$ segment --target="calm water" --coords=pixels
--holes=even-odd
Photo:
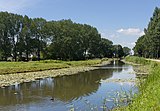
[[[115,96],[115,92],[123,90],[127,91],[131,90],[134,92],[138,90],[135,87],[133,82],[125,82],[121,83],[107,82],[104,80],[111,79],[124,79],[135,78],[135,74],[129,74],[134,71],[133,70],[132,66],[119,61],[115,61],[108,65],[101,67],[100,68],[100,69],[82,73],[80,73],[76,75],[67,76],[52,78],[47,78],[42,80],[38,80],[33,82],[14,85],[9,87],[3,88],[0,89],[0,110],[5,111],[35,111],[33,110],[40,111],[66,111],[71,110],[74,106],[74,109],[78,111],[80,110],[84,111],[85,110],[87,111],[92,109],[90,107],[96,108],[97,106],[98,110],[103,110],[101,107],[105,98],[108,98],[108,101],[106,103],[107,107],[110,108],[114,107],[113,98]]]

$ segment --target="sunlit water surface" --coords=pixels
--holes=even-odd
[[[107,80],[112,79],[133,79],[137,76],[133,73],[133,67],[130,65],[125,64],[122,62],[118,61],[114,61],[110,64],[99,68],[99,69],[87,72],[79,73],[75,75],[67,76],[52,78],[48,78],[40,80],[37,80],[33,82],[18,84],[8,87],[0,89],[0,110],[3,111],[67,111],[73,109],[79,111],[79,110],[86,111],[93,109],[103,110],[104,100],[106,100],[105,105],[110,109],[114,107],[115,107],[115,102],[116,92],[120,91],[125,91],[127,92],[132,91],[133,93],[138,91],[137,90],[137,89],[134,82],[106,82]]]

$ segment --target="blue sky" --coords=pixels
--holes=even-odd
[[[26,15],[33,18],[36,17],[42,17],[48,20],[52,20],[71,19],[75,22],[80,23],[84,23],[89,24],[97,28],[103,37],[113,41],[114,44],[120,44],[123,46],[127,46],[131,48],[133,48],[135,44],[135,43],[139,36],[143,35],[143,29],[147,26],[150,19],[156,6],[160,8],[160,1],[158,0],[0,0],[0,11],[6,11],[19,14]]]

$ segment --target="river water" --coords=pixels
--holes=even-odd
[[[118,82],[112,81],[106,82],[109,80],[129,79],[133,79],[137,76],[133,73],[133,67],[120,61],[112,61],[111,64],[103,66],[98,69],[91,71],[76,74],[76,75],[58,77],[52,78],[48,78],[40,80],[37,80],[33,82],[18,84],[11,86],[3,88],[0,88],[0,111],[65,111],[74,110],[78,111],[83,110],[81,111],[98,110],[102,110],[106,107],[107,109],[111,109],[116,106],[116,98],[120,97],[116,95],[119,93],[117,92],[128,92],[132,91],[132,93],[138,92],[134,82],[128,81]]]

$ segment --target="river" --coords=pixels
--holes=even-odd
[[[79,111],[80,110],[84,111],[93,110],[103,110],[104,108],[111,109],[116,106],[116,99],[120,96],[116,96],[120,93],[117,92],[125,92],[129,93],[131,90],[133,94],[138,91],[135,85],[135,82],[131,81],[111,81],[114,80],[126,79],[128,80],[137,78],[133,70],[133,65],[126,64],[120,61],[112,61],[111,64],[103,66],[98,69],[91,71],[76,74],[76,75],[65,76],[52,78],[47,78],[27,83],[17,84],[4,88],[0,88],[0,111],[64,111],[75,110]],[[126,105],[128,104],[123,104]]]

